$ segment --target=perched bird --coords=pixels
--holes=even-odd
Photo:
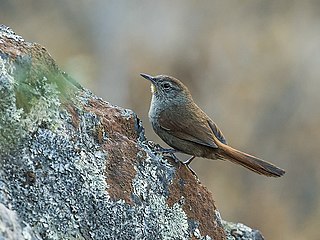
[[[193,156],[184,164],[189,164],[196,157],[201,157],[211,159],[216,159],[227,160],[245,167],[259,174],[274,177],[279,177],[283,175],[285,171],[268,162],[228,146],[225,137],[217,126],[195,103],[188,89],[182,82],[175,78],[164,75],[152,76],[142,73],[140,75],[151,82],[151,86],[152,98],[149,113],[149,118],[153,128],[157,135],[165,142],[174,149]]]

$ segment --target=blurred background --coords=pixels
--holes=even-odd
[[[28,41],[37,42],[46,47],[61,68],[99,96],[113,104],[134,110],[143,121],[148,139],[162,143],[152,130],[147,116],[151,94],[149,83],[139,76],[140,72],[172,75],[183,81],[190,89],[196,102],[210,115],[222,130],[230,145],[270,161],[287,170],[285,177],[277,179],[263,177],[230,163],[197,158],[192,164],[202,183],[212,191],[223,219],[243,223],[260,230],[267,239],[320,239],[320,166],[319,162],[320,148],[320,1],[256,1],[252,0],[236,1],[122,1],[87,0],[70,1],[0,0],[0,23],[7,25]]]

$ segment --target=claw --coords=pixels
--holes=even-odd
[[[170,157],[177,163],[181,162],[177,157],[176,155],[175,157],[174,151],[170,151],[166,152],[166,151],[161,153],[165,154],[169,154]],[[165,150],[169,150],[171,149],[167,149]]]
[[[170,153],[170,156],[173,158],[176,163],[182,162],[175,156],[175,154],[174,153]]]
[[[157,151],[164,153],[168,153],[170,154],[178,152],[178,150],[171,148],[168,149],[164,148],[157,144],[155,147]]]
[[[169,154],[171,158],[173,158],[177,164],[179,162],[181,161],[173,154],[179,151],[178,150],[171,148],[167,149],[162,147],[158,144],[155,145],[155,150],[164,154]]]

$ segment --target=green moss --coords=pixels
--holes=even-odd
[[[26,133],[35,131],[39,126],[51,129],[55,129],[61,124],[59,114],[61,104],[69,101],[70,97],[79,87],[69,76],[63,73],[52,63],[52,67],[33,62],[31,56],[18,57],[13,61],[8,59],[4,54],[0,54],[0,92],[1,96],[0,101],[0,142],[1,152],[7,152],[20,142],[20,141]]]

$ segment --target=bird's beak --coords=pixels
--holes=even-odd
[[[147,74],[141,73],[139,74],[144,78],[148,80],[152,83],[151,86],[151,90],[152,94],[156,93],[157,91],[156,85],[156,81],[155,77],[153,77]]]
[[[152,84],[155,84],[155,78],[150,75],[142,73],[140,73],[141,76],[146,79],[150,81],[151,81]]]

